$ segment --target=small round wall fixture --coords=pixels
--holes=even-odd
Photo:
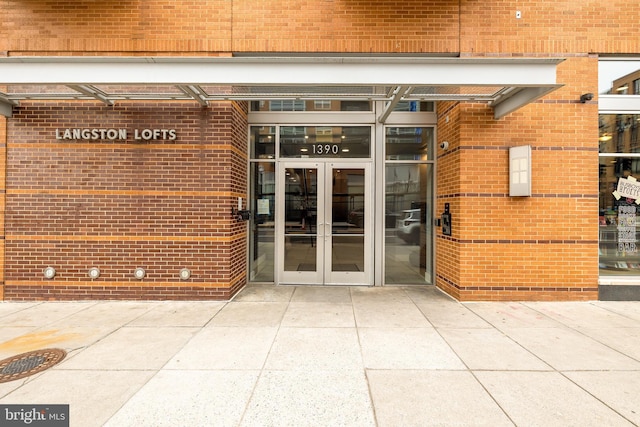
[[[146,276],[146,272],[144,268],[140,267],[139,267],[135,269],[134,273],[134,277],[137,279],[141,280]]]
[[[181,281],[182,280],[188,280],[191,276],[191,270],[187,268],[182,268],[179,273]]]
[[[99,278],[101,273],[99,268],[95,267],[93,267],[89,269],[88,274],[91,279],[95,279]]]
[[[50,267],[46,267],[43,271],[43,274],[46,279],[52,279],[55,277],[56,273],[56,272],[55,268],[48,266]]]

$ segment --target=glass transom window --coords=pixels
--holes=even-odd
[[[280,126],[280,158],[369,158],[371,151],[371,126]]]

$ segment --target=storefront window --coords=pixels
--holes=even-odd
[[[640,113],[640,58],[604,58],[599,61],[599,92],[601,101],[606,98],[606,103],[600,103],[599,130],[599,262],[600,276],[640,276],[640,254],[638,250],[639,235],[637,227],[640,210],[640,143],[639,139]]]
[[[638,136],[638,132],[640,125],[640,113],[638,114],[601,114],[599,117],[599,153],[640,153],[640,142]]]
[[[640,60],[637,58],[619,59],[608,59],[599,61],[599,94],[604,95],[638,95],[639,82],[640,78]]]
[[[640,275],[640,255],[638,251],[638,243],[637,216],[640,212],[640,181],[640,154],[640,146],[638,142],[638,127],[640,123],[640,114],[601,114],[599,118],[599,149],[600,153],[599,170],[600,179],[599,214],[599,225],[600,271],[602,276]]]
[[[602,275],[640,275],[640,254],[638,250],[638,242],[637,217],[640,213],[640,209],[636,201],[640,201],[640,181],[636,181],[636,177],[640,177],[640,158],[628,157],[601,157],[599,170],[600,176],[600,204],[599,208],[600,240],[599,244],[600,252],[600,270]]]

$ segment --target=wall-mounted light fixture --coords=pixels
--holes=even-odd
[[[585,93],[580,96],[580,102],[583,103],[587,103],[585,102],[590,101],[593,99],[594,95],[593,93]]]
[[[509,196],[531,196],[531,145],[524,145],[526,146],[509,147]]]
[[[179,273],[181,281],[182,280],[187,280],[191,277],[191,273],[190,269],[186,268],[182,268]]]
[[[99,268],[95,267],[93,267],[88,270],[88,274],[91,279],[95,279],[99,278],[101,273]]]
[[[139,267],[135,269],[134,273],[134,277],[139,280],[141,280],[146,276],[146,272],[144,268],[140,267]]]
[[[43,271],[43,276],[47,279],[52,279],[55,277],[56,273],[56,272],[55,268],[48,266],[50,267],[46,267]]]

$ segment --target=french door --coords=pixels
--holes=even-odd
[[[371,166],[369,162],[307,162],[293,161],[279,163],[277,174],[279,192],[278,197],[277,238],[277,281],[282,284],[349,285],[359,284],[372,285],[372,235]]]

